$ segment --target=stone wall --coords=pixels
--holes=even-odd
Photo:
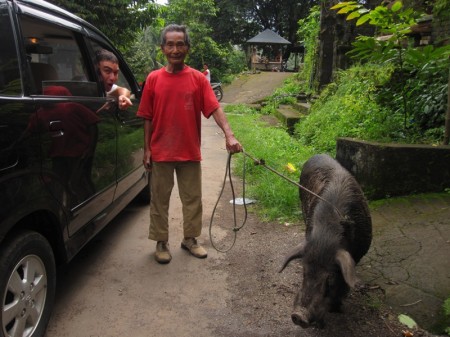
[[[341,138],[337,139],[336,159],[353,174],[363,189],[368,199],[379,199],[391,196],[398,196],[426,192],[441,192],[450,187],[450,146],[437,146],[398,144],[388,144],[362,141],[348,138]]]
[[[433,21],[433,26],[432,39],[433,43],[440,45],[450,44],[450,18],[439,18],[435,17]]]

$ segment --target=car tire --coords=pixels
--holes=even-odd
[[[0,337],[12,336],[39,337],[43,336],[50,318],[54,302],[56,279],[56,270],[54,254],[47,240],[37,232],[29,231],[23,231],[10,240],[2,244],[0,251],[0,267],[2,271],[0,275],[1,317]]]

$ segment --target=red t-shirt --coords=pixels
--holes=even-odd
[[[201,114],[209,118],[219,105],[210,84],[204,75],[200,72],[187,66],[180,72],[175,74],[167,72],[165,68],[151,72],[147,77],[137,116],[147,119],[152,120],[153,131],[150,143],[150,148],[152,152],[152,160],[156,162],[181,161],[201,161],[200,147],[201,143]]]

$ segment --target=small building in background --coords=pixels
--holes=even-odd
[[[290,42],[268,28],[254,37],[246,41],[248,48],[247,54],[249,61],[249,68],[254,71],[258,70],[271,71],[281,71],[283,63],[283,47],[292,44]]]

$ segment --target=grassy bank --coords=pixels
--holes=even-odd
[[[294,181],[298,183],[301,166],[315,152],[309,147],[302,146],[299,141],[291,138],[283,128],[272,126],[263,120],[262,115],[255,110],[242,105],[226,106],[227,116],[235,134],[242,144],[246,152],[255,158],[264,160],[266,165],[279,172]],[[276,220],[282,222],[298,222],[300,218],[298,191],[297,187],[262,166],[254,165],[253,161],[242,154],[233,155],[234,174],[243,177],[245,163],[246,196],[257,200],[257,212],[262,219],[267,221]]]

